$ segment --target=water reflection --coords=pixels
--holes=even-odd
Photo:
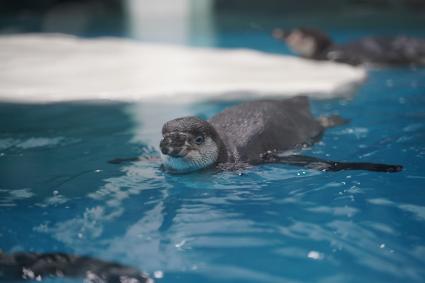
[[[150,41],[163,41],[184,44],[191,44],[193,40],[201,35],[203,39],[202,45],[214,46],[214,40],[213,9],[214,2],[210,0],[195,1],[187,0],[176,0],[172,1],[164,0],[153,1],[145,0],[125,0],[128,17],[129,34],[132,38]]]
[[[13,190],[5,189],[0,189],[0,207],[10,207],[17,206],[18,201],[28,199],[34,196],[34,193],[28,188],[24,188],[26,189],[17,189]]]

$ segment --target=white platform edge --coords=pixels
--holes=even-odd
[[[328,62],[315,62],[294,57],[272,54],[246,49],[229,49],[197,48],[140,42],[124,39],[108,38],[85,39],[59,34],[0,35],[0,101],[31,103],[90,100],[147,101],[175,103],[230,99],[247,99],[261,97],[283,97],[304,94],[317,98],[332,98],[346,95],[353,92],[367,77],[364,69]]]

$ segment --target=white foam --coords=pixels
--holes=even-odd
[[[320,253],[316,251],[309,251],[309,254],[308,252],[307,257],[312,259],[317,260],[322,259],[323,255]]]
[[[108,99],[124,101],[143,100],[175,102],[215,99],[242,98],[262,96],[289,96],[302,93],[321,98],[328,98],[340,95],[351,90],[365,79],[366,75],[364,69],[327,62],[314,62],[293,57],[271,54],[245,49],[232,50],[205,48],[195,48],[140,42],[123,39],[111,38],[83,39],[71,36],[55,34],[46,35],[32,34],[28,35],[16,35],[0,36],[0,100],[20,102],[43,102],[81,100]]]

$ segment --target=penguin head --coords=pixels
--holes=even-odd
[[[303,57],[309,58],[313,58],[317,57],[329,47],[333,44],[329,36],[319,30],[311,28],[301,28],[297,28],[289,30],[283,30],[278,28],[273,30],[272,34],[274,38],[284,41],[292,51]]]
[[[165,123],[162,129],[163,138],[160,142],[160,149],[164,167],[168,170],[175,173],[184,173],[203,169],[211,166],[217,163],[222,144],[220,138],[215,130],[208,122],[196,117],[188,117],[178,118]]]

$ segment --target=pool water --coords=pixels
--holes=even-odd
[[[160,169],[156,148],[162,122],[183,115],[198,115],[207,118],[233,103],[210,102],[188,105],[150,104],[107,102],[46,104],[42,105],[0,104],[0,249],[7,252],[22,251],[46,252],[59,251],[86,255],[127,264],[148,272],[160,282],[425,282],[425,69],[392,69],[388,70],[371,70],[367,81],[352,98],[311,101],[315,115],[338,114],[351,120],[349,124],[328,130],[321,141],[304,153],[334,160],[392,163],[405,165],[401,173],[382,173],[358,171],[322,172],[283,165],[265,165],[247,169],[241,172],[203,172],[185,175],[170,175]],[[153,157],[139,162],[117,165],[106,163],[110,159],[138,155]],[[256,37],[251,43],[255,48],[276,52],[278,45],[258,46]],[[219,46],[233,46],[230,40],[219,42]],[[71,280],[53,279],[48,282],[75,282]]]

